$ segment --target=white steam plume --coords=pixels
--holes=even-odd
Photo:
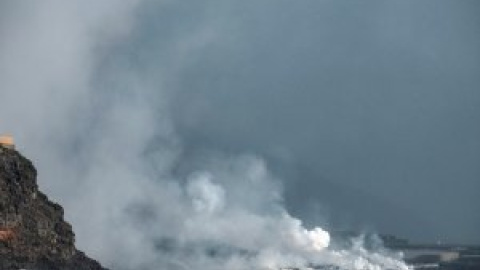
[[[20,150],[33,159],[38,168],[41,188],[65,206],[67,217],[75,229],[79,247],[108,266],[117,269],[278,269],[282,267],[307,267],[313,264],[334,264],[350,269],[407,269],[398,259],[367,252],[361,248],[343,251],[328,250],[330,235],[321,228],[305,229],[300,221],[289,215],[282,205],[281,185],[269,172],[262,158],[251,155],[229,156],[213,152],[196,161],[197,166],[177,174],[176,169],[185,162],[182,141],[176,134],[168,114],[170,90],[166,89],[163,78],[172,77],[191,51],[208,43],[215,35],[208,25],[178,38],[167,49],[171,55],[172,68],[164,67],[160,76],[146,76],[126,65],[107,66],[102,61],[112,55],[109,50],[128,40],[135,25],[135,13],[141,6],[139,1],[51,1],[7,1],[2,4],[0,56],[0,130],[15,134]],[[96,74],[101,74],[108,79],[99,80]]]

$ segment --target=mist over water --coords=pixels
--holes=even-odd
[[[258,131],[258,138],[248,147],[240,142],[226,152],[211,123],[228,127],[228,138],[248,138],[258,130],[244,128],[254,117],[249,111],[270,109],[283,120],[289,118],[274,110],[279,105],[271,91],[280,85],[251,82],[250,71],[275,82],[275,76],[297,75],[287,72],[255,69],[253,58],[236,62],[237,57],[255,58],[255,53],[243,55],[250,43],[243,39],[242,21],[228,18],[232,11],[253,11],[246,5],[237,6],[225,1],[189,1],[178,3],[171,1],[49,1],[3,1],[0,6],[0,130],[14,134],[20,151],[33,160],[39,172],[40,188],[64,206],[67,218],[74,226],[78,247],[112,269],[273,269],[330,264],[347,269],[408,269],[399,255],[382,249],[366,250],[359,239],[351,248],[342,250],[330,248],[330,235],[326,229],[306,224],[286,209],[284,195],[292,185],[288,181],[301,184],[305,179],[290,179],[271,170],[269,159],[272,152],[287,160],[295,157],[281,142],[289,128],[285,128],[270,138],[279,147],[270,152],[256,146],[266,134]],[[244,89],[263,90],[272,97],[272,108],[263,103],[258,106],[242,95]],[[211,75],[191,72],[200,63],[229,67],[214,80],[201,80]],[[211,142],[191,147],[199,139],[183,134],[194,129],[212,132]],[[255,51],[255,40],[276,40],[277,32],[259,31],[265,35],[252,38],[251,50]],[[210,106],[224,100],[235,101],[233,106],[210,111]],[[316,141],[306,135],[315,133],[299,130],[297,134],[305,134],[305,138],[294,138],[299,145]],[[323,191],[313,184],[309,191],[295,195],[300,197]],[[266,9],[266,3],[256,3],[260,11]],[[238,104],[245,109],[238,113],[233,112]],[[282,99],[289,100],[289,93],[281,92]],[[210,57],[213,51],[216,55],[204,63],[203,57]],[[294,6],[302,11],[309,10],[306,6]],[[215,87],[213,92],[206,91],[210,84]],[[233,83],[243,89],[230,88]],[[222,112],[229,121],[223,123]],[[332,159],[341,154],[332,152]],[[353,130],[344,130],[346,134],[352,134]],[[277,4],[283,7],[286,3],[281,1]],[[325,9],[332,3],[325,1]],[[274,29],[267,21],[267,29]]]

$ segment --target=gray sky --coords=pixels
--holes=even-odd
[[[187,1],[58,1],[9,1],[0,2],[0,131],[14,133],[19,149],[38,167],[40,188],[63,205],[76,231],[78,246],[110,266],[121,266],[125,269],[180,269],[173,255],[158,258],[157,240],[177,236],[187,242],[219,241],[244,249],[274,250],[277,258],[290,258],[284,252],[309,260],[301,244],[295,251],[280,239],[284,229],[303,231],[295,218],[301,219],[308,229],[318,225],[329,230],[352,229],[394,234],[420,242],[480,243],[480,72],[479,1],[309,1],[305,0]],[[230,267],[199,258],[186,258],[179,252],[179,261],[210,270]],[[243,261],[235,270],[260,265],[260,261]],[[239,236],[249,234],[259,238],[254,244]],[[188,227],[205,221],[205,227]]]
[[[176,123],[192,149],[208,146],[230,151],[252,151],[270,157],[280,167],[277,173],[285,173],[287,204],[293,211],[312,221],[319,219],[334,226],[351,226],[393,233],[420,241],[480,242],[480,139],[480,72],[480,4],[474,1],[244,1],[238,4],[211,7],[207,15],[223,33],[191,57],[178,82],[179,93],[174,106]],[[164,35],[164,29],[153,29],[155,37]],[[189,17],[188,8],[179,12]]]

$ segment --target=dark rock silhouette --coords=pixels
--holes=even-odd
[[[24,269],[47,270],[106,270],[97,262],[89,258],[83,253],[77,250],[74,245],[75,237],[71,225],[63,219],[63,208],[59,205],[50,201],[45,194],[38,190],[36,179],[36,170],[32,163],[15,150],[0,146],[0,269],[5,270]]]

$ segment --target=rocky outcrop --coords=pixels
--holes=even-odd
[[[36,170],[32,163],[21,155],[17,151],[0,146],[0,269],[5,270],[24,269],[47,270],[105,270],[100,264],[86,256],[75,248],[74,242],[75,238],[71,225],[64,220],[63,208],[59,205],[50,201],[45,194],[38,190],[36,179]]]

